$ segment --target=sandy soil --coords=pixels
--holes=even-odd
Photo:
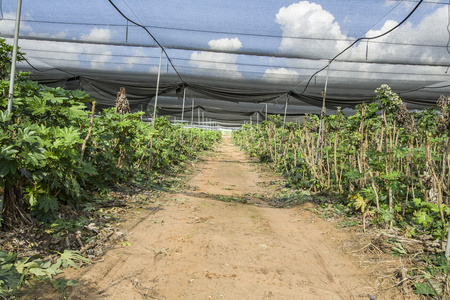
[[[130,218],[124,226],[129,232],[131,245],[108,251],[101,261],[80,270],[68,272],[66,277],[79,279],[78,286],[66,292],[69,299],[291,299],[370,299],[369,295],[378,294],[373,284],[376,280],[370,270],[359,268],[357,259],[343,251],[343,241],[351,238],[350,233],[339,229],[332,224],[317,217],[303,207],[288,209],[272,208],[265,204],[260,205],[218,201],[216,195],[241,197],[253,193],[270,193],[271,185],[265,183],[276,180],[275,176],[261,170],[258,163],[246,157],[226,136],[219,150],[197,163],[187,182],[190,187],[185,193],[167,194],[158,203],[164,210],[152,211],[144,210]],[[392,299],[393,295],[379,295],[377,299]]]

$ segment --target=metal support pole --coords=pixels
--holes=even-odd
[[[201,135],[200,120],[201,120],[200,115],[200,106],[198,109],[197,120],[197,121],[198,127],[197,125],[199,132],[199,134],[198,137],[200,141]]]
[[[316,145],[315,164],[317,164],[318,155],[318,151],[319,149],[321,136],[322,132],[323,122],[323,118],[326,112],[326,97],[327,87],[329,72],[331,61],[330,61],[327,68],[326,78],[325,85],[323,92],[323,102],[321,116],[320,121],[319,132],[317,141]]]
[[[265,103],[265,121],[268,121],[268,105],[269,104]]]
[[[195,99],[192,100],[192,104],[191,119],[191,127],[193,127],[194,110],[194,105]]]
[[[156,112],[158,96],[159,86],[160,81],[161,65],[163,50],[161,47],[161,51],[160,55],[158,72],[157,81],[156,92],[155,99],[154,110],[152,118],[152,129],[154,129],[155,124]],[[153,137],[152,135],[151,140],[150,148],[149,159],[147,169],[148,173],[150,170],[151,163],[152,157],[152,151]]]
[[[287,95],[287,100],[285,106],[284,114],[283,125],[280,138],[280,153],[281,151],[281,150],[283,142],[283,136],[285,127],[286,119],[287,110],[289,98],[290,94]],[[281,157],[281,152],[280,154],[280,159]]]
[[[283,128],[284,130],[284,125],[286,122],[286,117],[288,105],[289,98],[289,94],[287,100],[287,102],[286,100],[284,115],[283,124]]]
[[[192,145],[193,135],[193,126],[194,110],[194,105],[195,99],[192,99],[192,104],[191,119],[191,143]]]
[[[185,105],[186,93],[186,89],[184,89],[183,97],[182,112],[181,119],[183,123],[184,121],[184,113]]]
[[[182,112],[181,119],[180,137],[180,139],[182,138],[182,134],[184,122],[184,115],[185,103],[186,93],[186,89],[184,89],[183,96]]]
[[[12,113],[12,104],[14,92],[15,71],[16,67],[17,56],[18,44],[19,33],[20,21],[21,9],[22,1],[18,0],[17,3],[15,29],[14,39],[13,50],[11,66],[10,81],[9,91],[8,98],[8,103],[7,107],[8,113]],[[0,226],[1,224],[2,215],[4,203],[4,198],[0,198]]]
[[[203,144],[205,141],[205,132],[206,128],[205,127],[205,123],[204,112],[202,112],[202,134]]]
[[[9,113],[12,113],[12,104],[14,92],[15,76],[16,65],[18,48],[19,29],[20,25],[20,20],[22,1],[18,0],[17,3],[16,15],[15,26],[14,39],[13,50],[11,66],[10,81],[9,91],[8,98],[8,104],[7,109]]]
[[[250,126],[250,139],[253,140],[253,132],[252,128],[253,130],[252,121],[252,116],[250,116],[250,124],[249,122]]]

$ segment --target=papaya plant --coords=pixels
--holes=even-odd
[[[293,188],[306,190],[310,192],[332,194],[337,199],[347,199],[354,195],[361,195],[357,199],[364,199],[364,212],[370,211],[372,225],[391,228],[396,225],[407,232],[429,234],[438,239],[444,239],[448,224],[448,187],[450,186],[448,156],[450,149],[449,135],[450,121],[450,102],[448,97],[442,96],[435,107],[411,113],[398,95],[388,85],[383,85],[375,91],[373,102],[356,105],[354,115],[345,116],[340,109],[335,115],[325,116],[321,140],[317,144],[319,119],[317,115],[305,115],[304,120],[295,124],[285,124],[283,131],[278,117],[278,122],[266,121],[260,124],[248,124],[233,133],[234,142],[251,155],[258,157],[263,161],[273,165],[274,169],[284,175]],[[359,207],[352,206],[364,216],[359,201]]]
[[[83,91],[48,87],[31,80],[28,74],[19,73],[15,85],[12,115],[6,111],[7,100],[6,89],[10,86],[6,76],[2,76],[1,85],[3,92],[0,96],[0,191],[4,199],[0,206],[2,213],[0,224],[11,226],[30,225],[36,222],[50,222],[56,218],[60,204],[77,207],[88,201],[91,191],[104,191],[118,184],[133,182],[133,178],[140,176],[146,181],[151,181],[153,175],[170,168],[196,155],[198,151],[209,149],[220,139],[220,132],[199,131],[195,129],[184,129],[172,126],[166,118],[158,118],[154,129],[148,124],[141,121],[141,113],[132,113],[118,114],[112,109],[106,109],[95,113],[95,100]],[[1,72],[7,71],[10,64],[10,47],[0,40],[2,55]],[[153,149],[152,174],[146,174],[151,144]],[[150,143],[155,136],[155,143]]]

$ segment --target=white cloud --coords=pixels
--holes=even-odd
[[[242,44],[238,38],[229,39],[227,38],[222,38],[224,39],[213,40],[209,41],[208,44],[212,50],[232,51],[239,50],[242,46]]]
[[[450,56],[444,46],[448,39],[447,25],[448,21],[448,7],[441,7],[422,19],[417,25],[407,22],[387,35],[369,42],[363,41],[354,46],[339,57],[339,59],[355,61],[355,63],[333,62],[330,69],[330,77],[387,80],[407,80],[412,79],[419,80],[421,74],[426,74],[426,80],[430,81],[442,79],[443,74],[442,67],[413,66],[416,64],[439,64],[446,65],[450,64]],[[351,44],[346,40],[353,39],[342,32],[338,23],[334,21],[334,17],[319,5],[304,0],[288,7],[281,8],[276,16],[277,23],[281,25],[283,34],[279,49],[284,53],[295,54],[301,57],[319,59],[323,60],[286,60],[286,65],[290,67],[301,68],[298,73],[302,78],[308,71],[310,75],[325,65],[327,61]],[[387,20],[380,29],[368,31],[365,37],[373,37],[386,32],[397,25],[397,21]],[[268,69],[263,79],[273,73],[273,69]],[[387,64],[366,64],[366,62],[382,62]],[[304,37],[307,39],[298,39],[288,38],[296,36]],[[314,70],[314,66],[319,62],[322,66]],[[437,45],[442,47],[419,46],[421,45]],[[319,38],[324,40],[313,40]]]
[[[367,43],[363,42],[356,46],[346,53],[343,57],[355,59],[365,60],[366,54],[369,61],[384,61],[392,63],[431,64],[446,64],[450,63],[450,56],[444,47],[439,47],[425,46],[427,45],[444,46],[449,37],[447,32],[448,12],[447,7],[442,7],[437,9],[431,14],[423,18],[421,22],[415,26],[411,23],[407,22],[390,33],[380,38],[369,41],[367,51],[366,50]],[[366,37],[373,37],[386,32],[396,26],[398,23],[392,20],[387,20],[379,30],[372,30],[366,33]]]
[[[32,63],[34,64],[38,61],[42,62],[41,67],[45,69],[51,67],[76,67],[80,65],[79,60],[80,50],[77,44],[62,42],[20,39],[19,42],[20,51],[24,53],[26,58],[34,59]],[[12,44],[12,39],[6,39],[7,43]]]
[[[112,51],[108,50],[105,49],[107,47],[102,46],[104,49],[100,49],[102,50],[101,55],[97,55],[92,59],[90,64],[92,69],[103,69],[107,68],[107,64],[112,58]],[[86,54],[90,54],[91,49],[86,49]],[[96,53],[98,53],[98,49],[97,48]]]
[[[48,40],[41,40],[19,39],[19,45],[21,51],[25,53],[27,58],[34,58],[34,62],[41,61],[45,67],[77,67],[81,65],[80,58],[83,55],[87,55],[87,58],[90,59],[90,67],[94,69],[106,68],[108,63],[113,57],[109,46],[92,44],[82,44],[66,42],[60,42]],[[89,33],[80,36],[80,40],[88,41],[105,42],[110,41],[113,33],[110,29],[93,28]],[[62,39],[67,38],[67,34],[63,31],[53,35],[42,33],[35,33],[32,27],[21,24],[20,33],[27,31],[27,36],[40,38],[57,39]],[[4,18],[0,22],[0,33],[5,34],[14,34],[14,21],[6,20],[5,19],[14,19],[16,15],[12,14],[4,13]]]
[[[103,42],[107,42],[111,40],[112,34],[111,30],[109,29],[103,28],[99,28],[95,27],[87,34],[81,35],[81,40],[86,41]]]
[[[236,63],[238,57],[236,54],[224,53],[202,51],[200,52],[192,52],[190,59],[190,64],[195,70],[197,72],[204,75],[218,75],[235,79],[242,79],[243,77],[239,71]],[[242,45],[238,38],[229,39],[227,38],[223,38],[225,39],[211,40],[208,44],[212,50],[216,50],[231,51],[240,49]]]
[[[448,39],[447,25],[448,21],[448,7],[440,7],[427,16],[417,25],[407,22],[387,35],[369,42],[363,41],[339,57],[364,62],[366,58],[370,61],[380,61],[392,63],[398,62],[405,63],[435,63],[440,62],[444,64],[449,62],[450,57],[444,47],[432,47],[414,46],[410,44],[425,45],[444,45]],[[342,32],[338,23],[334,21],[333,15],[317,4],[306,1],[301,2],[281,8],[276,16],[276,20],[281,26],[283,36],[279,49],[285,53],[296,54],[302,57],[328,60],[351,44],[346,40],[353,39]],[[399,22],[392,20],[387,20],[380,29],[367,31],[366,37],[373,37],[386,32],[396,26]],[[305,39],[294,39],[296,35]],[[393,45],[398,43],[407,45]]]
[[[276,16],[276,22],[281,25],[282,33],[282,41],[280,46],[280,50],[287,53],[295,53],[305,57],[315,56],[320,55],[324,57],[328,57],[339,52],[350,43],[344,40],[348,37],[342,33],[339,24],[334,21],[334,16],[317,4],[306,1],[302,1],[286,7],[281,8]]]
[[[15,13],[3,13],[3,19],[0,20],[0,34],[7,35],[13,35],[15,30]],[[55,38],[65,38],[67,34],[63,32],[58,33],[52,35],[44,33],[35,33],[32,27],[25,22],[21,21],[19,31],[21,35],[25,33],[30,36],[44,37]],[[26,19],[32,19],[30,15],[26,15]],[[24,19],[23,15],[21,19]]]
[[[130,69],[134,67],[136,65],[148,64],[150,63],[150,59],[147,57],[142,49],[133,49],[133,51],[132,55],[125,58],[124,57],[124,62],[127,66],[128,69]]]
[[[291,70],[284,68],[270,68],[265,71],[265,72],[262,77],[262,79],[270,82],[279,83],[284,82],[282,83],[290,82],[294,83],[298,81],[299,79],[299,73],[293,70]]]
[[[158,74],[159,66],[154,66],[149,68],[148,72],[152,74]],[[161,67],[161,74],[168,74],[168,69],[163,67]]]
[[[16,19],[15,13],[3,13],[3,19],[0,20],[0,34],[9,35],[13,35],[15,30],[15,17]],[[32,27],[21,22],[19,28],[21,33],[22,32],[28,32],[32,30]]]
[[[92,69],[103,69],[107,68],[107,63],[113,58],[111,49],[110,51],[110,46],[93,44],[91,45],[83,43],[79,51],[89,56],[88,57],[92,59],[90,65]],[[103,42],[107,42],[111,40],[112,34],[110,29],[97,28],[95,27],[87,34],[81,35],[80,40],[84,41]]]

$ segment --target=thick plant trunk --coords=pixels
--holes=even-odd
[[[122,114],[130,113],[131,112],[128,99],[127,100],[125,89],[124,87],[120,87],[120,91],[118,92],[115,104],[115,113]]]
[[[5,183],[4,196],[4,201],[2,217],[3,217],[2,225],[8,228],[19,227],[26,225],[32,225],[33,223],[31,216],[26,211],[24,203],[23,186],[22,180],[15,180],[14,184]]]

